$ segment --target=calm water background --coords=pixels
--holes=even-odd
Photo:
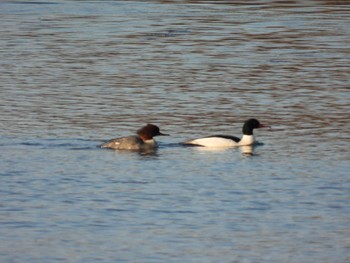
[[[0,262],[317,262],[350,262],[350,175],[349,135],[350,39],[350,5],[348,1],[265,1],[0,1],[0,155]],[[243,154],[243,148],[212,151],[177,146],[178,141],[214,133],[240,135],[242,122],[252,116],[272,126],[272,130],[257,130],[256,135],[264,145],[255,148],[252,156]],[[131,134],[147,122],[155,123],[172,136],[158,138],[161,147],[153,154],[103,150],[95,147],[107,139]]]

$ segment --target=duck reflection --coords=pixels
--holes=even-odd
[[[246,156],[253,156],[254,154],[254,146],[252,145],[248,145],[250,146],[240,146],[240,150],[243,155]]]
[[[158,156],[158,149],[156,148],[146,148],[148,149],[130,150],[116,150],[114,151],[116,155],[131,155],[136,154],[143,157],[154,156],[154,157]]]

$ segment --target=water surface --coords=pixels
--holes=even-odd
[[[0,262],[258,262],[350,262],[350,256],[350,189],[349,166],[350,7],[347,1],[266,1],[48,1],[1,1],[0,6],[0,86],[0,167]],[[259,130],[254,133],[262,144],[252,149],[252,155],[239,148],[215,150],[181,147],[177,143],[186,139],[218,133],[240,136],[243,121],[252,117],[272,126],[271,130]],[[172,137],[158,137],[159,149],[151,154],[103,150],[96,147],[110,138],[132,134],[145,123],[155,123]]]

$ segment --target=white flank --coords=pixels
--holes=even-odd
[[[242,146],[253,145],[255,141],[253,135],[243,135],[242,139],[237,143],[234,140],[221,137],[209,137],[196,139],[186,142],[186,144],[190,144],[202,146],[207,147],[231,147]]]
[[[186,142],[188,144],[198,145],[208,147],[229,147],[238,146],[238,143],[230,139],[223,138],[219,137],[207,137],[209,138],[204,138],[196,139]]]

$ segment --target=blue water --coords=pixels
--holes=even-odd
[[[0,44],[1,50],[0,75],[0,262],[297,262],[350,262],[350,247],[349,106],[350,66],[349,36],[350,6],[346,3],[304,1],[283,3],[271,1],[253,1],[249,4],[223,1],[219,4],[207,1],[4,1],[0,3]],[[208,150],[204,148],[182,147],[178,142],[199,136],[217,133],[240,136],[243,121],[252,117],[270,125],[272,129],[259,129],[255,133],[260,144],[252,149],[238,148]],[[148,122],[159,125],[163,133],[171,133],[170,137],[158,137],[159,149],[151,153],[105,150],[97,146],[109,139],[131,134]]]

